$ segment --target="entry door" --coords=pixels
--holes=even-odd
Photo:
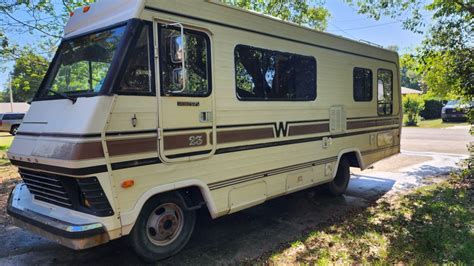
[[[211,41],[207,33],[191,29],[179,23],[172,23],[166,24],[155,21],[154,25],[155,41],[155,63],[157,71],[157,93],[159,125],[158,144],[161,159],[167,162],[186,161],[207,158],[215,152],[215,111],[214,97],[212,92]]]

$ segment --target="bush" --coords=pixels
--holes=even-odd
[[[420,116],[424,118],[425,119],[434,119],[441,118],[441,110],[443,106],[443,102],[441,100],[431,99],[424,99],[424,109],[420,112]]]
[[[404,125],[411,126],[416,126],[418,121],[418,117],[421,110],[423,110],[424,106],[424,102],[422,98],[420,96],[416,95],[407,95],[403,97],[403,108],[404,114],[408,115],[407,116],[407,120]]]

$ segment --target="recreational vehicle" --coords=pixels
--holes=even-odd
[[[13,189],[7,209],[17,225],[74,249],[87,249],[127,235],[138,256],[150,261],[166,258],[181,251],[193,232],[197,209],[204,208],[213,219],[263,203],[276,197],[323,184],[335,196],[345,193],[350,177],[349,167],[365,168],[400,151],[401,118],[399,64],[398,54],[388,50],[310,29],[225,5],[216,0],[102,0],[72,12],[64,31],[64,37],[8,153],[9,160],[18,168],[23,181]]]

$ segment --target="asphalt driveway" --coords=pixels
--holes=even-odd
[[[195,233],[187,247],[179,254],[161,263],[165,264],[225,264],[241,262],[258,258],[283,244],[296,239],[301,235],[319,225],[334,223],[335,219],[341,219],[350,212],[360,210],[381,197],[385,197],[426,183],[433,182],[455,169],[458,162],[467,156],[466,144],[474,139],[468,133],[468,127],[457,127],[449,129],[432,129],[404,128],[402,135],[402,153],[398,155],[375,164],[373,168],[362,172],[354,170],[348,191],[344,197],[334,198],[326,196],[317,189],[311,189],[275,199],[250,209],[215,220],[210,220],[204,212],[200,216]],[[73,251],[10,225],[0,235],[0,265],[63,264],[140,264],[130,247],[128,247],[125,240],[118,240],[102,246],[83,251]]]

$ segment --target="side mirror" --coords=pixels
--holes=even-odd
[[[183,61],[183,53],[184,49],[183,44],[183,36],[175,36],[170,39],[171,60],[174,63],[182,63]]]
[[[184,26],[180,23],[172,23],[165,26],[176,26],[180,27],[180,35],[175,37],[171,38],[171,46],[170,44],[171,52],[171,61],[174,63],[181,63],[181,68],[173,69],[173,81],[179,81],[175,84],[181,84],[181,89],[176,91],[172,91],[172,93],[181,93],[185,91],[187,83],[187,75],[185,63],[186,61],[186,40],[184,32]]]
[[[172,80],[174,84],[178,84],[182,86],[183,80],[183,72],[182,68],[174,68],[172,72]]]

